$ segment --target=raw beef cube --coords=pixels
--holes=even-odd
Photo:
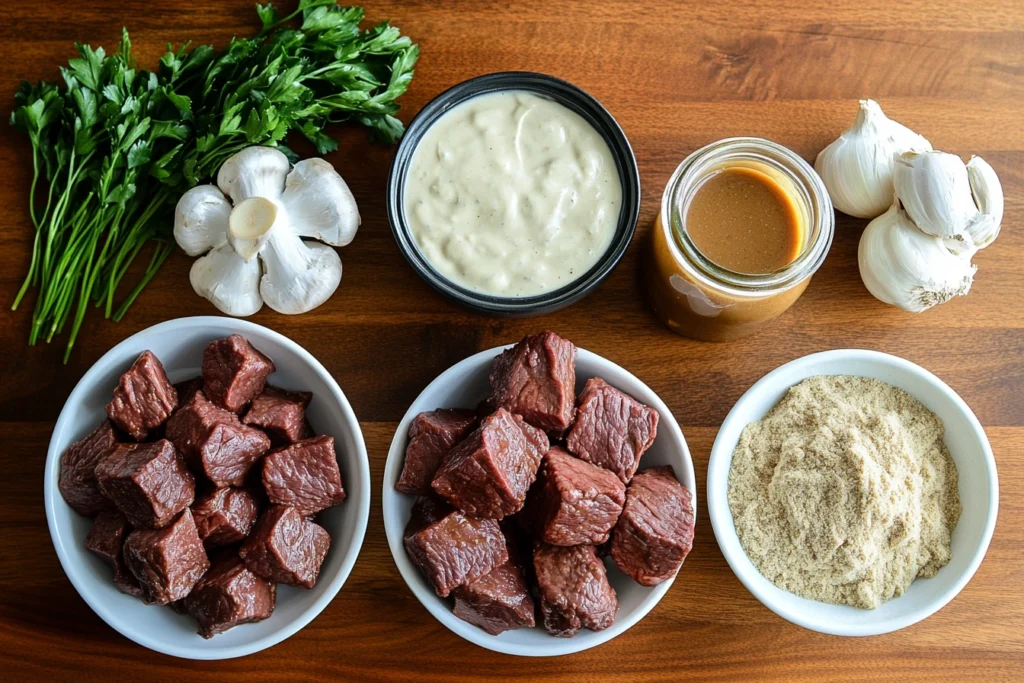
[[[405,548],[412,561],[421,571],[439,596],[446,597],[458,586],[474,581],[508,560],[506,541],[496,521],[469,517],[458,511],[453,511],[420,530],[405,537],[404,542]]]
[[[502,407],[521,416],[532,425],[546,431],[563,432],[571,426],[574,416],[576,346],[548,330],[525,338],[513,347],[501,353],[495,360],[489,377],[491,389],[490,403],[496,407]]]
[[[140,583],[128,567],[125,558],[123,545],[121,551],[115,560],[114,569],[113,583],[121,592],[134,597],[143,598],[143,592]]]
[[[483,420],[479,428],[449,451],[443,460],[432,482],[434,490],[456,507],[471,515],[495,519],[514,514],[521,509],[528,491],[535,479],[543,454],[549,447],[547,435],[500,407],[494,414]]]
[[[691,492],[679,483],[671,466],[649,468],[634,477],[627,490],[625,506],[612,535],[610,554],[619,569],[644,586],[653,586],[675,576],[692,546],[695,523]]]
[[[534,603],[520,569],[509,560],[472,582],[453,590],[455,616],[479,627],[491,635],[497,635],[507,630],[535,626]]]
[[[575,455],[589,462],[614,472],[622,482],[628,484],[637,468],[641,456],[655,441],[659,416],[657,411],[644,405],[598,378],[588,380],[578,400],[577,419],[567,437],[567,448]]]
[[[226,338],[214,341],[208,345],[204,351],[202,367],[204,390],[209,399],[221,407],[236,413],[240,412],[246,405],[262,392],[266,384],[267,377],[275,371],[275,366],[269,358],[257,350],[242,336],[235,334]]]
[[[270,502],[274,504],[295,507],[304,515],[310,515],[338,504],[344,500],[345,494],[334,448],[334,438],[329,436],[318,436],[271,452],[266,456],[263,467],[262,481]]]
[[[271,447],[269,438],[259,430],[242,424],[235,414],[219,407],[207,399],[202,390],[196,392],[189,403],[176,412],[168,422],[166,435],[180,451],[187,464],[195,471],[203,474],[217,487],[242,485],[250,469]]]
[[[258,576],[270,581],[311,588],[315,585],[318,574],[331,542],[328,532],[313,521],[306,519],[296,507],[274,506],[267,509],[260,517],[253,531],[241,547],[239,554],[248,569]]]
[[[605,566],[597,556],[594,546],[586,545],[567,547],[538,543],[534,550],[533,562],[535,570],[544,629],[551,635],[562,637],[573,637],[583,628],[599,632],[612,624],[618,608],[616,594],[608,581]]]
[[[126,517],[133,527],[146,528],[158,528],[166,526],[184,509],[192,503],[194,498],[194,479],[170,441],[162,440],[155,443],[120,444],[96,467],[96,476],[100,488]]]
[[[95,474],[96,464],[111,452],[118,442],[116,434],[110,421],[106,419],[87,436],[68,447],[61,456],[61,467],[58,486],[65,501],[80,514],[87,516],[94,516],[104,509],[112,507],[111,502],[102,494],[97,483]]]
[[[409,439],[403,468],[399,479],[395,486],[396,490],[409,494],[424,494],[431,491],[431,482],[443,458],[455,444],[466,436],[472,429],[477,419],[475,412],[457,409],[443,409],[434,411],[421,413],[412,421],[408,434]]]
[[[144,598],[148,602],[164,605],[187,596],[209,567],[209,561],[197,532],[190,510],[185,509],[173,523],[161,529],[138,529],[132,532],[125,541],[124,552],[126,564],[141,586]]]
[[[178,406],[177,392],[168,379],[162,365],[153,353],[145,351],[138,358],[129,370],[123,374],[110,402],[106,407],[106,413],[112,422],[136,441],[143,441],[152,430],[162,425]]]
[[[240,624],[257,622],[270,617],[275,607],[276,595],[276,585],[252,573],[238,556],[232,552],[216,559],[206,574],[201,578],[184,602],[185,609],[197,620],[199,627],[198,633],[204,638],[210,638]]]
[[[124,538],[132,530],[124,515],[116,509],[108,509],[99,513],[85,539],[85,547],[114,564],[120,556]]]
[[[196,501],[192,511],[199,536],[208,547],[222,546],[242,541],[247,537],[257,519],[259,510],[256,499],[248,490],[231,487],[217,488]]]
[[[285,446],[313,436],[312,431],[305,419],[305,411],[312,398],[311,392],[290,392],[267,386],[252,402],[248,411],[241,422],[259,428],[269,436],[274,447]]]
[[[528,503],[531,521],[539,538],[552,545],[567,546],[587,544],[597,545],[606,542],[620,514],[625,500],[625,486],[613,473],[577,458],[556,446],[546,453],[540,472],[538,485],[532,489]]]
[[[195,393],[203,388],[203,381],[201,376],[189,379],[175,384],[174,386],[177,393],[179,408],[186,406],[191,400]]]
[[[409,519],[403,533],[403,538],[416,534],[440,519],[451,513],[452,510],[445,501],[432,494],[428,494],[417,498],[413,505]]]

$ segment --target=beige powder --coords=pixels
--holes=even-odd
[[[760,572],[779,587],[809,599],[870,609],[902,594],[917,577],[933,577],[950,559],[950,538],[961,513],[956,468],[944,444],[942,421],[906,392],[878,380],[849,376],[816,376],[797,384],[761,421],[746,426],[733,456],[729,482],[729,502],[742,546]]]

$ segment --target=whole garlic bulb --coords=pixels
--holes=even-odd
[[[969,254],[958,255],[951,252],[941,238],[921,232],[895,203],[885,213],[871,222],[864,231],[859,244],[858,258],[861,277],[868,290],[879,300],[911,312],[920,312],[958,296],[967,295],[977,269],[971,262]]]
[[[920,230],[941,238],[963,239],[967,227],[978,213],[972,195],[967,168],[959,156],[938,151],[929,151],[924,153],[906,152],[896,159],[893,175],[895,193],[907,214]]]
[[[872,100],[860,100],[860,109],[853,127],[843,134],[819,153],[815,162],[815,169],[822,178],[836,209],[854,217],[875,218],[893,204],[893,190],[892,171],[895,157],[907,151],[925,151],[933,149],[928,140],[902,125],[886,117],[877,103]]]

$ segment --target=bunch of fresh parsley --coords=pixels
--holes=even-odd
[[[34,157],[29,212],[36,231],[29,272],[12,306],[16,309],[30,289],[38,289],[29,341],[50,340],[70,325],[65,363],[90,302],[104,309],[106,317],[119,320],[173,250],[171,213],[180,194],[212,176],[227,158],[251,144],[276,146],[295,159],[283,142],[289,131],[299,131],[321,154],[336,150],[337,144],[324,130],[331,122],[356,121],[370,128],[373,137],[391,144],[404,133],[396,101],[411,81],[419,49],[386,22],[361,31],[362,8],[338,6],[336,0],[301,0],[297,10],[282,18],[271,4],[256,7],[264,29],[254,38],[233,39],[222,52],[205,45],[167,50],[155,72],[137,68],[126,30],[115,54],[77,44],[79,56],[60,69],[65,88],[53,83],[21,84],[10,122],[29,137]],[[115,306],[115,294],[134,260],[148,243],[155,243],[148,267],[134,289]]]

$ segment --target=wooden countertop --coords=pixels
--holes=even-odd
[[[537,319],[503,320],[468,314],[436,295],[406,265],[392,240],[383,205],[391,149],[370,145],[362,129],[341,129],[341,150],[329,157],[353,189],[365,220],[355,242],[341,251],[346,271],[339,293],[322,308],[298,318],[264,312],[252,318],[302,343],[334,374],[360,417],[371,460],[374,500],[366,540],[355,569],[339,595],[308,627],[275,648],[238,660],[199,664],[152,653],[117,634],[89,609],[66,579],[51,544],[42,503],[42,471],[50,432],[69,392],[84,372],[116,342],[160,320],[216,312],[188,287],[189,258],[176,253],[120,325],[90,314],[68,366],[60,365],[61,345],[26,347],[30,307],[8,310],[27,266],[32,231],[26,208],[31,162],[27,140],[0,126],[0,342],[0,521],[0,667],[13,680],[237,679],[464,680],[507,678],[708,679],[1011,679],[1024,668],[1024,250],[1024,6],[1018,0],[847,2],[721,0],[705,4],[662,0],[596,3],[584,1],[448,2],[366,2],[370,20],[390,19],[422,47],[422,57],[401,114],[405,121],[442,89],[474,75],[501,70],[537,70],[569,79],[596,96],[617,118],[637,152],[644,193],[638,233],[623,262],[596,293],[560,314]],[[548,327],[631,370],[661,395],[681,424],[694,457],[702,497],[711,443],[729,408],[753,382],[782,363],[815,351],[847,347],[879,349],[921,364],[949,383],[975,411],[991,438],[1000,473],[1000,517],[991,546],[976,576],[952,603],[924,622],[890,635],[856,639],[813,634],[778,618],[753,598],[730,571],[715,542],[705,507],[700,508],[695,546],[673,588],[647,618],[611,643],[574,656],[535,660],[496,655],[459,639],[428,615],[401,580],[386,545],[378,497],[386,453],[397,422],[418,392],[438,373],[467,355]],[[714,346],[682,339],[657,324],[637,286],[638,253],[654,219],[663,187],[675,166],[691,151],[722,136],[751,135],[774,139],[809,159],[851,124],[859,97],[877,98],[888,114],[925,135],[943,151],[984,156],[1000,174],[1007,198],[1002,236],[975,259],[980,269],[970,295],[917,316],[883,306],[868,294],[858,277],[856,252],[863,221],[837,216],[836,239],[821,271],[796,306],[754,339]],[[7,112],[19,79],[56,79],[76,40],[113,47],[124,24],[143,63],[151,67],[166,42],[215,42],[256,32],[252,0],[68,3],[8,0],[0,28],[0,92]]]

